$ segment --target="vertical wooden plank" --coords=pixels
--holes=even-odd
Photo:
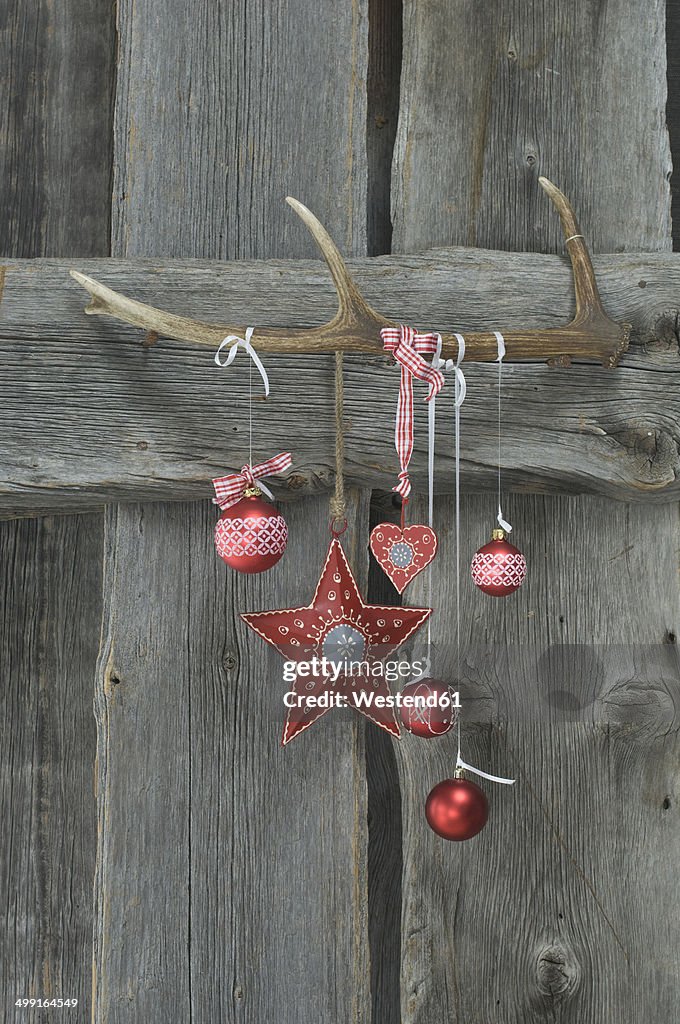
[[[209,0],[188,4],[123,1],[119,4],[120,54],[116,108],[116,149],[113,220],[114,252],[121,254],[225,258],[317,256],[316,247],[296,217],[282,204],[290,193],[312,207],[347,253],[364,254],[366,241],[366,0],[321,9],[284,0],[216,4]]]
[[[284,751],[278,749],[282,668],[240,624],[238,612],[311,597],[325,544],[327,510],[323,501],[308,501],[287,511],[292,534],[284,561],[263,577],[238,577],[217,561],[212,542],[213,509],[205,505],[184,508],[179,527],[168,509],[118,509],[107,563],[119,588],[105,615],[114,658],[119,641],[129,656],[134,700],[131,720],[103,659],[100,667],[98,727],[100,799],[96,1021],[107,1024],[131,1014],[150,1022],[174,1019],[252,1022],[267,1020],[363,1021],[370,1011],[366,931],[366,819],[362,725],[323,723]],[[120,57],[115,118],[114,254],[249,257],[317,255],[312,244],[283,201],[287,192],[313,207],[347,252],[366,251],[366,1],[322,11],[289,3],[139,4],[126,0],[119,5]],[[152,579],[153,611],[143,611],[145,628],[163,614],[162,634],[177,657],[160,702],[146,680],[161,682],[146,644],[139,650],[124,639],[137,636],[135,593]],[[364,496],[353,505],[353,557],[365,583],[368,507]],[[131,817],[125,807],[128,784],[137,778],[138,808]],[[171,835],[155,831],[172,798]],[[136,521],[146,519],[141,578]],[[227,469],[231,464],[228,439],[215,437]],[[145,914],[144,909],[170,882],[169,896]],[[126,891],[140,897],[137,909],[128,911]],[[173,772],[164,779],[168,750],[172,750]],[[117,859],[126,820],[124,862]],[[107,805],[118,809],[116,819],[106,817]],[[134,885],[138,865],[144,885]]]
[[[286,507],[290,549],[274,570],[253,579],[232,573],[215,560],[211,535],[214,516],[208,507],[193,516],[190,540],[192,575],[190,615],[191,705],[191,1003],[194,1020],[240,1021],[255,1024],[266,1021],[370,1021],[366,873],[367,817],[363,727],[356,714],[329,713],[304,735],[285,748],[280,747],[284,689],[281,657],[261,642],[239,621],[239,613],[311,602],[328,541],[328,504],[323,496]],[[368,494],[351,498],[346,550],[362,587],[366,586]]]
[[[679,617],[677,586],[678,508],[633,506],[593,499],[513,497],[505,511],[520,533],[532,573],[523,588],[499,608],[463,579],[462,670],[464,758],[481,767],[519,780],[513,790],[481,782],[491,802],[488,828],[468,844],[447,844],[429,831],[423,815],[424,801],[432,784],[451,775],[456,753],[455,735],[426,744],[405,736],[398,750],[403,790],[404,835],[402,1013],[405,1021],[428,1021],[442,1011],[453,1020],[483,1019],[542,1021],[556,1013],[565,1023],[596,1019],[604,1005],[615,1019],[631,1024],[648,1014],[653,1020],[673,1016],[679,967],[677,915],[665,903],[680,845],[676,814],[678,753],[676,708],[680,697],[677,650],[673,643]],[[438,648],[438,672],[455,679],[455,654],[450,639],[455,601],[450,567],[455,560],[450,502],[441,502],[436,516],[442,547],[433,570],[432,588],[438,597],[432,637]],[[489,495],[466,498],[462,528],[467,554],[484,538],[484,524],[494,506]],[[494,963],[488,984],[479,984],[488,963]],[[413,602],[424,596],[414,584]],[[423,501],[413,515],[426,514]]]
[[[668,249],[671,232],[669,199],[670,153],[665,123],[666,84],[663,0],[634,5],[628,0],[613,0],[604,5],[581,0],[565,5],[555,0],[478,5],[465,2],[426,4],[408,0],[404,6],[404,61],[393,183],[394,251],[412,251],[435,245],[466,245],[536,251],[564,251],[559,225],[536,182],[540,173],[548,176],[573,199],[584,233],[597,251]]]
[[[78,998],[77,1019],[89,1019],[92,939],[92,883],[95,849],[93,770],[95,751],[92,687],[100,631],[102,528],[100,515],[3,523],[0,528],[3,574],[0,614],[3,652],[0,806],[4,826],[0,854],[4,898],[0,926],[4,937],[0,967],[4,1020],[25,1020],[27,1011],[13,1008],[16,997]],[[0,7],[0,253],[15,257],[108,255],[112,106],[115,52],[114,10],[107,0],[28,3],[12,0]],[[28,1010],[40,1022],[63,1010]]]
[[[362,729],[357,722],[326,720],[309,733],[312,741],[279,747],[283,717],[281,664],[240,623],[239,611],[303,601],[313,592],[327,541],[327,501],[321,498],[290,507],[291,550],[276,568],[254,580],[229,572],[216,560],[212,540],[214,515],[208,505],[156,504],[111,507],[106,521],[104,634],[95,707],[99,728],[99,843],[95,946],[95,1018],[111,1023],[131,1020],[297,1020],[304,1005],[304,1020],[367,1020],[365,793]],[[351,504],[349,556],[365,581],[367,563],[360,522],[367,517],[367,497]],[[295,555],[295,547],[306,552],[306,566]]]
[[[44,0],[7,0],[0,9],[0,182],[0,253],[14,257],[107,255],[109,245],[112,106],[115,76],[115,31],[113,6],[106,0],[66,0],[57,4]]]
[[[3,994],[3,1020],[24,1020],[28,1011],[14,1008],[16,998],[76,998],[78,1019],[88,1018],[91,974],[92,881],[95,841],[93,788],[94,726],[92,715],[92,681],[99,639],[102,537],[100,516],[75,516],[0,523],[0,554],[3,570],[0,596],[2,685],[0,692],[0,748],[2,759],[0,806],[4,825],[0,866],[3,894],[0,990]],[[33,1011],[36,1020],[45,1021],[55,1010]]]
[[[189,680],[190,638],[187,616],[192,568],[187,536],[194,508],[181,504],[112,505],[107,511],[105,537],[103,636],[95,695],[95,712],[98,728],[97,784],[99,841],[95,885],[95,935],[93,992],[95,1019],[108,1021],[189,1019],[189,782]]]
[[[469,558],[493,525],[494,505],[489,496],[465,499],[463,520],[464,756],[490,770],[519,777],[515,791],[486,785],[493,809],[489,827],[467,845],[447,844],[428,830],[422,810],[429,787],[452,772],[456,746],[452,736],[429,744],[407,736],[396,749],[401,779],[404,844],[401,1020],[406,1024],[436,1019],[580,1022],[606,1016],[626,1023],[672,1016],[679,969],[677,926],[666,902],[680,841],[675,805],[678,749],[674,710],[678,695],[678,669],[674,646],[678,622],[677,509],[636,508],[588,499],[508,498],[507,511],[531,566],[526,587],[505,602],[495,602],[474,590],[467,574]],[[395,163],[395,247],[404,249],[448,242],[561,251],[557,223],[535,189],[539,172],[566,188],[596,249],[669,248],[670,240],[662,4],[639,6],[619,0],[612,5],[515,4],[484,12],[465,4],[405,8],[405,60],[402,72],[402,114]],[[436,511],[442,546],[432,573],[438,606],[432,634],[439,645],[449,644],[454,611],[452,501],[442,501]],[[440,649],[438,671],[454,676],[455,651]],[[425,583],[416,581],[408,600],[423,601]],[[502,311],[492,310],[488,325],[496,327]]]

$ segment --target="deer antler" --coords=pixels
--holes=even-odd
[[[516,330],[505,333],[506,361],[545,359],[553,365],[569,366],[572,358],[598,359],[606,366],[615,366],[628,344],[630,325],[616,323],[606,315],[601,302],[589,253],[572,208],[564,194],[545,177],[538,180],[559,213],[573,272],[577,312],[572,321],[563,327],[540,330]],[[350,275],[339,251],[325,228],[305,206],[294,198],[287,197],[287,201],[307,226],[327,263],[337,291],[339,306],[335,317],[323,326],[309,329],[259,327],[257,333],[258,350],[263,351],[313,353],[342,351],[381,354],[380,328],[394,324],[372,309],[364,299]],[[173,339],[216,348],[227,334],[243,334],[245,327],[213,324],[168,313],[124,296],[92,278],[72,270],[71,275],[92,297],[84,312],[92,315],[106,315],[143,329],[153,336],[161,335]],[[497,340],[492,332],[466,332],[466,359],[474,361],[493,361],[497,359]],[[444,358],[456,358],[457,342],[453,335],[442,333]]]

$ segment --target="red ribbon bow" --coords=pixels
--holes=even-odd
[[[400,460],[399,484],[392,489],[407,499],[411,489],[408,468],[413,449],[413,376],[430,384],[426,401],[432,401],[443,387],[444,379],[441,372],[423,359],[421,354],[434,354],[437,350],[440,335],[433,333],[419,333],[407,326],[401,325],[397,328],[388,327],[381,330],[381,337],[385,350],[391,352],[401,367],[401,378],[395,429],[395,444]]]
[[[263,478],[281,473],[290,467],[292,463],[290,452],[285,452],[254,466],[244,465],[240,473],[213,479],[213,484],[216,496],[215,502],[223,511],[239,501],[246,489],[257,485],[257,481]],[[260,485],[267,495],[271,497],[271,493],[264,485]]]

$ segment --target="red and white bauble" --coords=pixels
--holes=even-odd
[[[446,734],[455,724],[457,712],[452,691],[448,683],[432,678],[425,678],[408,683],[402,690],[402,698],[406,696],[414,698],[413,706],[401,703],[400,714],[403,725],[412,734],[422,738],[432,738]]]
[[[471,573],[475,585],[488,595],[496,597],[504,597],[516,591],[524,581],[527,571],[527,564],[524,555],[508,541],[505,529],[493,529],[492,540],[477,551],[472,560]]]
[[[240,572],[254,574],[267,570],[277,563],[285,551],[288,534],[285,519],[272,504],[262,499],[259,488],[252,488],[245,492],[242,498],[224,510],[215,527],[215,543],[218,554],[228,566]]]
[[[433,787],[427,798],[425,811],[428,824],[437,835],[449,841],[464,841],[472,838],[480,832],[487,822],[489,810],[487,797],[482,789],[475,783],[463,777],[463,773],[458,769],[454,778],[444,780]]]

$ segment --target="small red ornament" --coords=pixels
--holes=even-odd
[[[450,841],[462,841],[470,839],[479,833],[487,822],[489,809],[486,795],[480,787],[470,780],[465,779],[461,770],[457,768],[456,777],[442,781],[433,787],[427,798],[425,812],[428,823],[434,832],[441,837]]]
[[[475,585],[488,595],[496,597],[504,597],[516,591],[525,579],[527,571],[526,559],[522,553],[508,541],[505,529],[493,529],[492,540],[477,551],[472,560],[471,573]]]
[[[451,729],[457,719],[457,709],[453,702],[453,695],[449,684],[433,678],[425,678],[408,683],[402,690],[402,697],[407,696],[429,700],[431,705],[419,706],[411,706],[401,705],[400,712],[402,723],[409,732],[422,738],[431,738],[443,735]]]
[[[377,561],[396,589],[401,594],[410,581],[432,562],[437,550],[437,537],[432,529],[423,525],[416,525],[401,527],[393,523],[381,523],[372,530],[370,536],[370,548]]]
[[[286,548],[288,531],[285,520],[273,505],[262,499],[260,488],[250,488],[244,492],[244,497],[224,510],[215,527],[215,544],[219,555],[227,565],[240,572],[252,574],[259,573],[269,569],[281,558]]]

